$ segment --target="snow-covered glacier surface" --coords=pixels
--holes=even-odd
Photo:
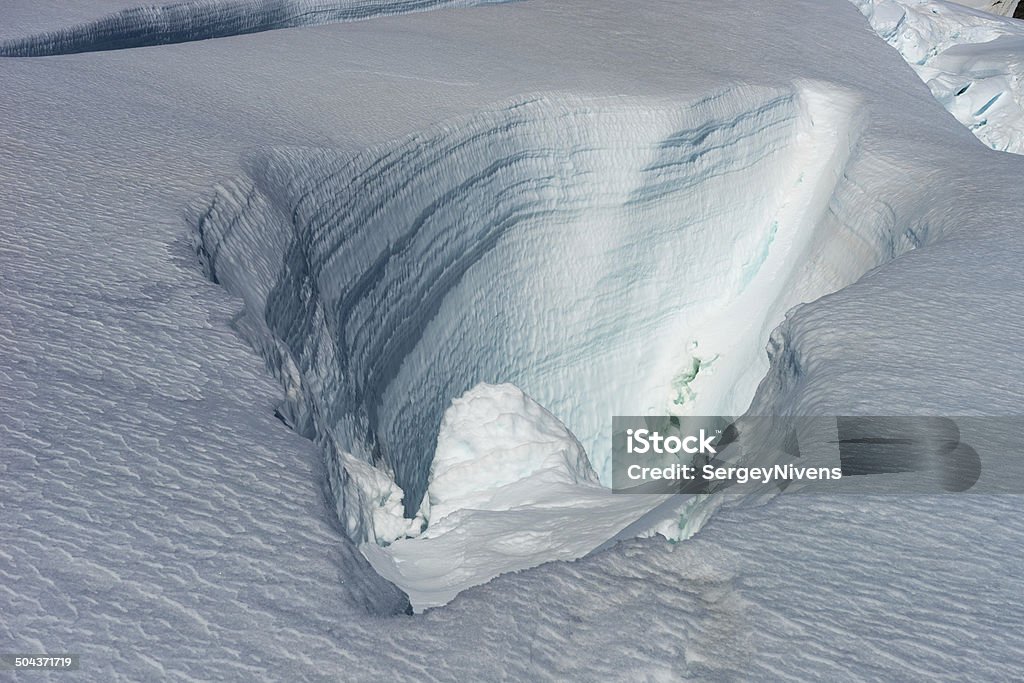
[[[827,107],[824,121],[856,145],[793,121],[776,126],[777,156],[801,160],[800,149],[851,150],[836,182],[813,175],[813,186],[831,194],[821,221],[795,222],[834,253],[799,266],[810,281],[838,269],[770,334],[770,362],[750,405],[753,412],[894,414],[1016,414],[1022,404],[1018,341],[1022,327],[1019,157],[988,150],[948,114],[846,0],[690,3],[535,0],[523,3],[427,13],[122,51],[0,61],[0,270],[4,278],[0,354],[0,638],[5,651],[81,653],[83,678],[109,680],[497,680],[901,680],[929,678],[1014,680],[1024,655],[1021,500],[1015,496],[871,497],[780,496],[760,507],[724,503],[694,537],[683,543],[631,538],[572,562],[547,562],[464,590],[445,607],[409,617],[409,598],[373,570],[339,521],[322,450],[272,418],[282,389],[235,330],[258,339],[244,301],[201,277],[186,226],[217,197],[248,189],[292,241],[296,230],[286,189],[306,167],[293,159],[354,160],[538,96],[552,108],[583,100],[607,117],[610,103],[676,112],[723,93],[746,91],[759,109],[764,95],[807,100],[807,82],[850,95],[854,116]],[[516,450],[528,464],[501,482],[535,473],[578,489],[590,486],[560,408],[512,389],[467,411],[457,395],[437,399],[439,463]],[[437,496],[444,518],[471,517],[459,499],[505,518],[501,490],[445,493],[443,467]],[[538,448],[477,431],[458,417],[513,407],[511,418]],[[42,31],[52,7],[30,0],[8,0],[3,15]],[[696,400],[716,392],[715,373],[717,360],[693,376]],[[251,269],[277,267],[256,240]],[[647,131],[624,132],[618,142],[631,150]],[[591,519],[563,515],[561,525],[584,529]],[[537,546],[526,533],[505,551]],[[77,23],[94,11],[69,1]],[[790,207],[817,205],[798,190]],[[776,174],[780,189],[792,176],[783,164]]]
[[[898,51],[926,83],[936,98],[961,122],[993,149],[1024,154],[1024,21],[1004,18],[942,0],[853,0],[869,20],[875,31]]]
[[[510,0],[261,0],[188,0],[165,5],[130,6],[97,19],[55,30],[0,41],[0,56],[42,56],[143,47],[226,37],[287,28],[364,20],[376,17],[423,11],[444,7],[460,7],[514,1]]]

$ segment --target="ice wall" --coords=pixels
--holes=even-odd
[[[386,543],[419,533],[426,522],[421,510],[441,416],[451,400],[479,382],[514,383],[563,422],[584,446],[597,474],[607,482],[611,415],[653,413],[736,414],[744,410],[767,367],[764,342],[789,307],[845,286],[866,271],[926,239],[927,228],[898,219],[891,180],[900,170],[856,153],[862,118],[855,97],[820,83],[799,83],[788,89],[737,87],[690,102],[556,96],[533,97],[438,126],[352,156],[325,149],[275,149],[248,159],[248,175],[223,184],[193,220],[207,273],[247,302],[238,328],[262,353],[287,390],[281,417],[325,448],[338,512],[352,538]]]
[[[0,56],[41,56],[132,48],[185,42],[253,33],[277,29],[361,20],[443,7],[461,7],[508,2],[515,0],[192,0],[168,5],[142,6],[123,10],[84,24],[7,41],[0,43]]]

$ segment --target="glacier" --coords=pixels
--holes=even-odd
[[[546,501],[531,487],[535,515],[519,520],[516,542],[502,544],[507,505],[496,490],[442,518],[415,537],[359,547],[339,516],[324,448],[281,423],[302,430],[304,410],[326,398],[305,383],[331,379],[331,362],[317,367],[267,331],[259,303],[283,271],[286,246],[323,256],[301,233],[345,196],[342,180],[290,214],[307,181],[415,150],[408,141],[466,142],[459,129],[501,120],[513,106],[576,118],[590,141],[617,143],[615,157],[595,147],[591,171],[571,187],[620,199],[643,183],[610,183],[660,151],[656,143],[704,118],[724,121],[778,102],[759,116],[765,132],[743,139],[756,166],[712,179],[732,200],[707,202],[736,218],[728,266],[713,277],[766,304],[715,338],[647,340],[652,348],[679,348],[656,400],[676,406],[734,402],[749,414],[1018,414],[1021,315],[1019,157],[986,148],[939,105],[912,70],[844,0],[689,3],[530,0],[135,49],[0,59],[0,271],[5,279],[0,317],[0,638],[7,650],[81,653],[82,677],[110,680],[192,679],[381,680],[799,680],[1014,679],[1024,656],[1021,496],[781,496],[759,501],[723,496],[657,520],[641,510],[623,510],[618,533],[603,502],[577,517],[552,506],[595,490],[573,444],[587,448],[586,410],[523,385],[505,397],[578,466],[555,474],[574,493]],[[456,387],[425,406],[437,419],[411,453],[387,453],[429,501],[431,474],[422,461],[462,438],[483,456],[517,445],[495,433],[478,442],[460,421],[440,431],[447,409],[465,407]],[[34,1],[11,0],[3,7],[3,36],[14,39],[95,18],[125,1],[67,3],[66,16]],[[447,584],[416,572],[425,599],[448,604],[414,616],[411,596],[380,575],[409,558],[435,558],[426,542],[451,553],[448,566],[470,570]],[[363,491],[391,498],[371,522],[406,524],[404,491],[373,453],[343,463],[365,475]],[[606,218],[648,217],[670,237],[673,224],[656,206],[708,190],[670,182],[653,207],[605,205]],[[352,457],[366,435],[310,412],[307,434]],[[222,243],[217,286],[204,279],[195,258],[196,221],[210,208],[208,244]],[[487,169],[500,151],[534,149],[501,134],[479,142],[479,157],[450,175]],[[523,126],[555,155],[571,156],[545,120]],[[655,528],[700,530],[683,543],[641,536]],[[543,183],[536,166],[522,162],[500,180]],[[437,179],[407,188],[423,200],[454,186]],[[791,283],[777,298],[761,275],[775,270]],[[711,153],[733,165],[738,145]],[[784,160],[822,171],[801,178]],[[501,557],[527,550],[521,570]],[[401,216],[402,203],[383,202],[381,210]],[[553,553],[547,541],[566,542],[566,556]],[[596,123],[628,121],[616,132]],[[364,556],[381,551],[376,571]],[[752,206],[766,219],[747,222]]]
[[[1024,7],[1016,0],[952,0],[958,4],[998,15],[1018,18],[1024,18]]]
[[[372,564],[402,555],[402,571],[383,571],[409,594],[416,608],[436,606],[438,594],[417,572],[448,585],[462,573],[461,588],[552,559],[573,559],[601,546],[661,502],[560,487],[561,517],[593,519],[586,535],[572,521],[536,550],[511,555],[481,542],[455,553],[437,541],[427,497],[439,423],[447,403],[480,382],[512,382],[568,426],[603,484],[610,485],[611,414],[740,415],[769,367],[763,345],[788,309],[850,284],[872,268],[942,236],[950,226],[922,219],[927,207],[887,188],[899,171],[891,162],[858,153],[863,120],[857,96],[822,83],[799,82],[787,89],[738,88],[674,106],[640,100],[539,96],[485,111],[352,156],[325,149],[283,149],[250,155],[247,175],[221,184],[192,218],[206,275],[246,301],[246,318],[235,323],[282,383],[287,399],[277,411],[286,422],[324,448],[336,512],[353,541],[396,546],[385,551],[363,547]],[[687,502],[687,515],[674,514],[676,529],[660,524],[658,531],[673,539],[691,536],[707,513]],[[500,520],[490,514],[489,532],[461,536],[514,538],[523,529],[523,513]],[[463,465],[466,480],[487,490],[488,457]],[[460,558],[463,567],[438,572],[438,558]],[[602,516],[586,511],[593,499],[606,509]],[[402,543],[427,531],[420,543]]]
[[[1024,22],[1002,17],[941,0],[852,0],[862,11],[878,34],[897,50],[914,69],[939,101],[980,139],[994,149],[1020,154],[1024,152]],[[1008,3],[1006,15],[1015,13]]]
[[[0,56],[19,56],[32,57],[135,48],[227,37],[288,28],[364,20],[376,17],[423,11],[444,7],[463,7],[513,1],[509,0],[263,0],[257,3],[246,0],[189,0],[172,4],[151,6],[131,6],[94,20],[56,30],[0,41]]]

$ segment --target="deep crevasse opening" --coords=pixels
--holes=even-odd
[[[563,423],[584,448],[596,474],[608,484],[612,414],[741,414],[768,368],[764,343],[789,308],[837,289],[925,238],[923,226],[900,225],[893,209],[860,184],[885,182],[884,162],[859,158],[858,139],[864,123],[855,96],[825,84],[801,82],[786,90],[737,86],[691,102],[543,95],[478,113],[351,156],[328,149],[273,149],[247,160],[247,175],[223,184],[193,220],[207,273],[246,301],[239,328],[285,385],[284,419],[324,447],[337,511],[354,541],[393,544],[386,550],[367,550],[372,563],[403,587],[426,591],[462,566],[471,568],[420,604],[439,604],[467,585],[547,560],[579,556],[619,533],[645,511],[636,498],[580,487],[579,501],[598,496],[606,522],[571,544],[573,505],[556,504],[562,530],[539,538],[528,553],[462,540],[429,557],[443,542],[418,537],[430,517],[425,501],[439,425],[449,403],[480,382],[514,384]],[[500,536],[503,522],[489,514],[485,532]],[[507,532],[537,518],[509,517]],[[404,570],[387,563],[403,553]],[[694,529],[685,519],[679,521],[680,535]],[[415,557],[429,558],[417,575]]]

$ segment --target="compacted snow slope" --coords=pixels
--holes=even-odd
[[[691,201],[734,213],[742,248],[755,255],[774,214],[791,215],[816,257],[777,263],[804,299],[836,292],[793,311],[772,338],[771,365],[753,400],[753,411],[1014,414],[1022,404],[1015,355],[1022,328],[1018,188],[1022,159],[978,146],[846,2],[595,3],[580,0],[470,8],[133,50],[0,61],[0,215],[3,303],[0,517],[0,643],[4,652],[79,652],[86,679],[390,679],[741,678],[745,679],[963,677],[1009,680],[1021,658],[1020,500],[1016,497],[844,498],[784,497],[760,508],[726,506],[689,542],[631,541],[572,563],[552,563],[468,589],[445,607],[410,618],[408,600],[370,569],[340,522],[321,449],[272,417],[281,391],[236,331],[254,343],[260,331],[242,310],[266,290],[238,290],[242,302],[205,280],[189,244],[194,223],[215,197],[252,197],[263,209],[220,203],[243,226],[264,209],[309,258],[318,242],[295,241],[295,226],[316,226],[317,204],[289,215],[304,184],[333,170],[351,173],[390,151],[411,160],[521,101],[594,122],[588,142],[617,142],[613,165],[584,155],[590,179],[564,186],[613,199],[651,184],[612,182],[603,169],[637,170],[636,154],[690,126],[638,127],[621,140],[598,123],[625,110],[654,122],[700,115],[695,103],[727,93],[732,115],[815,93],[849,92],[856,117],[811,117],[832,130],[855,131],[856,145],[823,145],[850,154],[802,180],[826,191],[801,194],[772,160],[827,141],[783,110],[775,139],[795,144],[751,145],[778,184],[765,191],[754,175],[728,205],[682,182]],[[569,373],[565,395],[523,386],[544,409],[565,422],[587,423],[580,379]],[[500,135],[469,158],[478,168],[526,147]],[[505,177],[512,183],[567,177],[540,157]],[[439,420],[418,432],[433,440],[442,414],[463,387],[452,387],[415,410]],[[686,288],[743,275],[692,268],[677,273]],[[609,200],[601,240],[578,242],[578,254],[607,247],[618,204]],[[278,412],[296,427],[307,399],[322,401],[326,392],[290,397]],[[709,382],[695,394],[724,396],[748,374],[721,372],[730,382]],[[557,128],[534,128],[550,151],[573,149]],[[422,199],[449,189],[437,181],[408,187]],[[657,271],[654,251],[633,256],[639,272]],[[543,239],[515,252],[542,265]],[[521,379],[497,367],[467,381]],[[650,211],[652,229],[670,234],[674,225]],[[756,331],[775,324],[764,313],[747,321]],[[213,270],[230,289],[232,268]],[[303,378],[332,377],[328,364]],[[269,263],[252,260],[252,282]]]

